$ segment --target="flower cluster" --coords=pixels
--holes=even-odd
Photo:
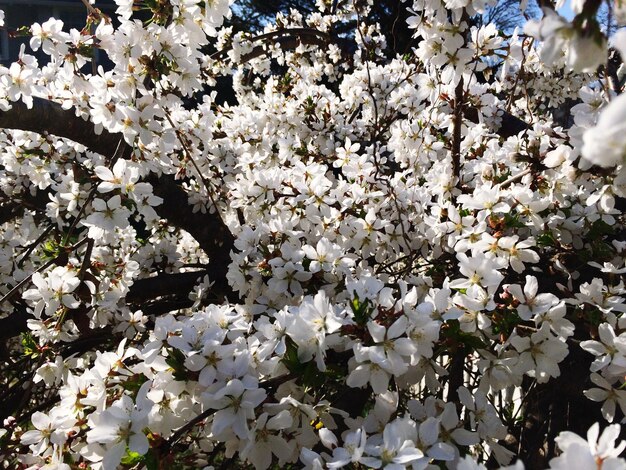
[[[598,68],[608,43],[587,6],[571,24],[551,10],[525,30],[537,39],[476,21],[492,3],[480,0],[420,0],[402,3],[415,47],[406,55],[394,54],[368,2],[318,2],[319,12],[279,14],[256,38],[223,26],[231,11],[229,0],[162,0],[155,2],[118,1],[115,22],[93,6],[83,31],[69,30],[56,18],[30,27],[30,48],[50,58],[43,66],[23,49],[17,62],[0,70],[0,109],[16,122],[0,132],[0,297],[7,350],[0,355],[5,419],[0,435],[0,455],[8,468],[114,469],[141,467],[211,468],[217,464],[314,468],[525,468],[622,468],[625,443],[615,443],[626,412],[626,245],[623,94]],[[50,124],[49,134],[18,120],[42,108],[73,125]],[[213,90],[221,77],[231,77],[233,98],[226,102]],[[90,66],[96,48],[116,65],[110,70]],[[342,28],[353,28],[348,38],[333,35]]]

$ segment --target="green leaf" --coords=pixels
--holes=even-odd
[[[300,372],[301,363],[298,358],[298,348],[295,342],[288,336],[286,338],[286,351],[282,359],[283,363],[291,373],[296,373]]]
[[[609,234],[613,233],[613,228],[608,224],[601,219],[598,219],[592,224],[588,233],[588,239],[593,240],[597,240]]]
[[[133,466],[143,462],[144,460],[144,456],[127,448],[126,450],[126,454],[122,457],[121,462],[124,465]]]
[[[506,336],[506,337],[510,336],[514,329],[521,321],[521,319],[515,310],[508,310],[504,311],[500,311],[498,315],[492,315],[492,330],[494,334],[502,334]]]
[[[606,261],[610,261],[615,255],[615,251],[612,245],[600,240],[599,240],[592,243],[591,248],[592,252],[590,261],[591,260],[599,262]]]
[[[320,387],[326,380],[325,375],[317,369],[316,362],[312,360],[305,363],[300,362],[298,355],[298,346],[291,338],[287,336],[286,341],[286,351],[281,360],[290,373],[296,375],[299,379],[300,383],[306,387]]]
[[[184,354],[180,350],[173,348],[168,348],[168,357],[166,358],[166,362],[173,370],[173,376],[175,380],[179,381],[183,381],[187,380],[188,376],[188,370],[184,367],[185,358]]]
[[[446,323],[446,328],[442,329],[442,336],[464,345],[465,348],[470,350],[485,349],[489,347],[481,338],[470,333],[463,332],[460,328],[460,324],[458,320],[452,320],[447,322]]]
[[[42,245],[43,257],[45,259],[52,259],[57,257],[60,253],[61,249],[59,243],[54,240],[48,240]]]
[[[526,225],[519,221],[519,214],[515,214],[507,213],[504,215],[505,221],[505,225],[510,228],[522,228]]]
[[[585,312],[585,317],[589,322],[591,324],[597,327],[598,326],[604,321],[605,321],[605,315],[599,309],[595,308],[592,309]]]
[[[27,333],[22,333],[21,338],[21,344],[23,348],[24,354],[26,356],[35,356],[39,353],[39,348],[37,343],[34,339],[31,334],[26,332]]]
[[[124,389],[128,391],[132,392],[133,396],[137,396],[136,395],[143,384],[148,380],[146,376],[142,374],[134,374],[121,384]]]
[[[459,341],[465,345],[469,349],[475,350],[488,348],[488,345],[479,337],[469,333],[460,332],[459,337]]]
[[[363,326],[366,325],[370,318],[373,311],[369,299],[366,299],[363,301],[360,300],[356,292],[353,292],[354,297],[350,304],[351,310],[353,311],[355,322],[359,325]]]
[[[544,233],[538,236],[537,239],[537,245],[540,246],[550,246],[554,247],[558,246],[558,243],[551,232],[544,232]]]
[[[152,450],[154,449],[150,449],[150,450],[144,457],[144,462],[143,462],[145,465],[147,470],[159,470],[159,462],[156,453]]]

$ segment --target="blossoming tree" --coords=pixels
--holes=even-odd
[[[545,0],[543,18],[510,35],[478,21],[489,0],[420,0],[402,3],[414,41],[404,55],[394,54],[371,14],[372,0],[318,1],[318,13],[280,15],[259,34],[237,33],[222,25],[230,10],[229,0],[117,0],[116,18],[108,18],[91,1],[84,30],[67,30],[57,18],[23,29],[31,44],[10,67],[0,67],[0,323],[1,327],[0,454],[6,468],[90,469],[233,468],[444,468],[625,468],[619,434],[626,407],[625,199],[626,195],[624,95],[620,59],[595,20],[599,1],[574,2],[575,18],[569,23]],[[215,84],[230,76],[233,99],[225,101]],[[96,49],[115,65],[108,71],[91,63]],[[620,2],[609,6],[619,23],[625,16]],[[625,51],[626,40],[619,32],[612,46]],[[31,51],[43,51],[49,60],[40,65]]]

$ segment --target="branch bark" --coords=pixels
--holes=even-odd
[[[264,55],[268,52],[265,46],[269,44],[279,44],[282,50],[294,49],[301,45],[316,45],[322,47],[326,47],[330,44],[334,44],[338,46],[345,57],[349,56],[350,52],[356,50],[356,44],[346,39],[339,38],[313,28],[287,28],[259,35],[246,40],[250,43],[262,43],[262,45],[255,46],[252,51],[242,55],[240,63],[245,63]],[[228,46],[211,55],[211,58],[218,60],[223,60],[227,58],[229,52],[233,49],[232,46]]]
[[[452,168],[455,184],[460,184],[460,166],[462,131],[463,118],[464,100],[464,80],[461,78],[455,89],[455,94],[453,112],[453,129],[451,155],[452,155]]]
[[[155,194],[163,198],[163,203],[155,208],[158,215],[174,226],[190,233],[209,257],[210,265],[207,270],[198,272],[163,275],[136,281],[131,288],[126,300],[132,303],[138,303],[173,294],[187,295],[201,276],[208,274],[211,281],[215,282],[213,292],[218,297],[231,299],[235,297],[226,280],[226,274],[230,260],[230,252],[234,245],[234,238],[217,214],[202,215],[194,213],[188,203],[187,194],[173,177],[168,175],[157,176],[153,175],[146,179],[153,185]],[[72,111],[63,109],[58,103],[35,97],[33,107],[29,109],[26,105],[20,102],[14,102],[11,109],[0,113],[0,128],[21,130],[67,138],[86,147],[90,150],[110,158],[120,152],[129,153],[130,148],[125,142],[122,134],[104,132],[97,134],[92,123],[77,116]],[[4,340],[18,335],[27,329],[26,322],[28,316],[25,311],[19,310],[0,320],[0,339]],[[0,204],[0,220],[7,221],[19,215],[27,204],[26,201],[13,201]],[[48,196],[34,198],[38,209],[44,209]]]
[[[521,132],[530,128],[531,127],[528,123],[505,111],[503,112],[500,128],[496,131],[498,135],[506,139],[507,138],[516,135]],[[479,124],[479,117],[477,109],[470,106],[466,106],[463,111],[466,119],[475,124]]]
[[[0,113],[0,128],[7,129],[15,129],[34,132],[41,134],[49,134],[67,138],[82,145],[95,152],[108,157],[112,157],[119,145],[121,150],[128,147],[121,133],[109,133],[105,131],[97,135],[92,123],[75,115],[72,111],[63,109],[60,104],[41,98],[33,98],[33,108],[29,109],[23,102],[11,102],[12,109]]]
[[[159,216],[169,221],[172,225],[184,229],[194,238],[209,257],[211,266],[210,279],[216,282],[216,286],[226,292],[228,288],[226,277],[227,270],[230,263],[230,253],[234,246],[234,236],[224,224],[218,214],[202,214],[194,213],[188,203],[188,196],[176,181],[172,175],[163,175],[159,177],[152,176],[146,180],[153,185],[155,195],[163,198],[163,203],[155,208]]]

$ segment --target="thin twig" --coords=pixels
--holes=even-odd
[[[24,285],[28,284],[31,280],[33,275],[36,273],[42,272],[53,264],[62,256],[68,253],[77,249],[90,239],[86,237],[76,244],[69,248],[63,250],[63,252],[40,267],[20,282],[14,287],[5,295],[0,300],[0,304],[12,298]]]
[[[196,416],[180,428],[175,431],[168,439],[166,442],[166,449],[169,448],[177,442],[182,436],[193,428],[197,424],[201,422],[219,410],[215,409],[208,409]],[[272,378],[259,384],[265,389],[269,389],[287,381],[296,378],[295,374],[288,374],[281,376]]]
[[[215,209],[216,213],[222,222],[224,223],[222,216],[213,194],[213,189],[210,183],[204,176],[192,155],[184,135],[178,130],[170,116],[168,111],[164,108],[164,112],[167,119],[175,133],[187,157],[191,162],[204,186],[207,191],[208,196]]]
[[[88,2],[88,0],[81,0],[81,1],[87,9],[89,13],[93,15],[98,18],[100,18],[101,15],[99,11]]]
[[[21,259],[17,263],[17,267],[21,268],[26,259],[34,250],[49,234],[53,229],[54,225],[50,224],[43,232],[33,243],[28,246]]]
[[[94,240],[88,237],[88,242],[87,247],[83,256],[81,267],[78,274],[78,278],[82,281],[84,278],[86,271],[91,265],[91,256],[94,245]]]
[[[81,218],[86,208],[91,202],[94,199],[97,192],[98,184],[95,184],[84,203],[81,206],[77,215],[72,222],[65,236],[63,241],[63,245],[66,245],[70,238],[73,232]],[[123,136],[118,142],[118,144],[112,158],[108,162],[107,168],[111,169],[119,157],[122,155],[123,151],[122,143],[123,141]],[[122,152],[119,152],[120,148],[122,149]]]
[[[203,421],[207,418],[219,410],[215,409],[207,409],[188,422],[180,428],[173,433],[167,441],[166,445],[168,448],[175,444],[182,436],[193,428],[197,424]]]
[[[525,176],[533,172],[531,168],[527,168],[527,169],[513,176],[512,176],[500,184],[499,187],[502,189],[517,181],[521,179]]]
[[[522,60],[520,64],[519,72],[517,73],[512,87],[510,93],[509,97],[505,106],[505,111],[510,112],[514,97],[517,86],[520,80],[524,74],[524,68],[527,56],[526,51],[524,47],[526,43],[526,39],[524,39],[522,43],[521,51],[522,55]],[[529,50],[533,45],[535,40],[533,37],[528,44]]]

